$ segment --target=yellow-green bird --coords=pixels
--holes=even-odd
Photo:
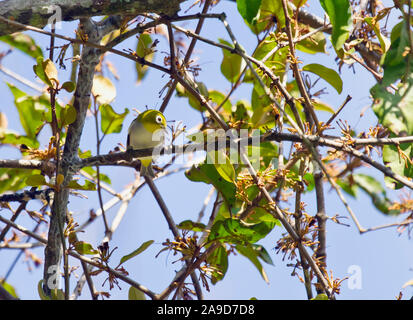
[[[128,130],[127,144],[127,148],[135,150],[151,148],[154,148],[163,144],[165,139],[166,130],[166,119],[161,111],[149,109],[139,114],[139,116],[133,120]],[[140,172],[141,176],[148,176],[153,178],[155,176],[152,167],[152,157],[144,157],[139,159],[141,162],[141,167]]]

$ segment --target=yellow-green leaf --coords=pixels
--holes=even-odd
[[[111,106],[112,105],[107,104],[103,104],[100,108],[101,118],[101,130],[104,134],[117,133],[121,132],[124,120],[129,111],[126,107],[124,111],[122,114],[120,114],[116,113]]]
[[[336,51],[339,51],[349,36],[349,32],[351,28],[352,24],[352,18],[351,9],[350,5],[349,0],[320,0],[321,5],[328,15],[331,23],[333,27],[331,39],[333,45]]]
[[[46,181],[44,176],[40,174],[33,174],[35,175],[28,176],[26,179],[26,184],[30,186],[37,186],[46,185]]]
[[[89,255],[98,253],[98,251],[94,249],[92,245],[83,241],[79,241],[74,244],[74,248],[76,251],[77,252],[82,255],[88,254]]]
[[[45,294],[44,290],[43,289],[43,280],[40,280],[38,283],[37,290],[38,288],[38,293],[41,300],[51,300],[51,298]]]
[[[61,289],[53,288],[55,289],[51,289],[51,296],[52,300],[65,300],[65,295],[62,289]]]
[[[49,59],[43,60],[43,58],[38,56],[37,60],[37,64],[33,66],[33,69],[35,73],[44,83],[50,87],[54,87],[56,86],[54,85],[58,83],[58,74],[57,69],[53,62]]]
[[[261,0],[238,0],[237,3],[237,8],[242,17],[249,23],[253,23],[256,19],[259,12],[260,7],[261,3]]]
[[[85,184],[84,185],[80,185],[76,180],[71,180],[67,186],[67,188],[75,189],[80,190],[91,191],[95,191],[96,189],[96,185],[92,182],[88,180],[85,180]]]
[[[312,103],[315,109],[316,110],[321,111],[325,111],[333,114],[335,112],[333,108],[326,103],[318,99],[314,99],[316,98],[312,99]]]
[[[248,245],[236,245],[236,248],[238,252],[250,260],[254,265],[260,273],[262,277],[266,283],[269,283],[268,277],[261,263],[258,259],[258,255],[256,251],[252,248],[251,244],[246,244]]]
[[[18,296],[16,292],[14,287],[8,283],[4,281],[0,277],[0,284],[9,294],[15,298],[18,298]]]
[[[119,264],[123,264],[125,262],[138,255],[147,249],[150,245],[154,243],[154,240],[150,240],[145,242],[140,246],[140,247],[129,254],[122,257]]]
[[[144,293],[138,289],[132,286],[129,288],[128,295],[128,299],[131,300],[146,300],[146,297]]]
[[[0,41],[2,41],[15,48],[36,59],[40,56],[43,60],[43,54],[42,50],[29,35],[19,32],[17,32],[12,34],[6,35],[0,37]]]
[[[151,36],[147,33],[144,33],[139,36],[139,38],[137,46],[136,53],[139,57],[143,58],[148,61],[152,61],[154,57],[154,52],[151,48],[153,43]],[[137,83],[139,83],[143,80],[146,75],[148,70],[148,66],[144,65],[141,64],[137,62],[136,64],[137,76]]]
[[[206,226],[203,223],[191,221],[192,220],[185,220],[183,221],[176,226],[180,229],[186,230],[190,230],[195,232],[199,232],[205,230]]]
[[[104,77],[101,75],[96,75],[93,80],[92,93],[96,100],[99,104],[109,104],[115,99],[116,95],[116,88],[113,84],[109,78]]]
[[[61,122],[62,126],[65,126],[70,124],[76,121],[77,116],[77,112],[73,105],[68,105],[63,109],[61,111]]]
[[[65,90],[70,93],[74,91],[76,86],[74,82],[70,81],[65,81],[67,82],[64,82],[61,88]]]
[[[312,300],[328,300],[328,296],[325,294],[317,294],[317,295],[316,297],[311,299]]]
[[[234,83],[238,78],[245,63],[240,55],[234,54],[230,52],[227,50],[223,49],[223,59],[221,65],[221,71],[224,76],[228,80],[232,83]],[[219,39],[219,42],[226,45],[230,47],[234,47],[233,45],[226,41],[222,39]]]
[[[307,71],[313,73],[317,75],[329,83],[330,85],[334,87],[339,94],[342,92],[343,84],[343,82],[341,78],[338,73],[334,70],[326,67],[320,64],[314,63],[313,64],[309,64],[303,67],[302,71]]]
[[[207,163],[212,163],[222,178],[229,182],[233,183],[235,180],[235,170],[233,166],[230,161],[229,157],[222,150],[218,151],[213,150],[207,153]]]

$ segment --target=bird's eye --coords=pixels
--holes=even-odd
[[[163,120],[161,116],[157,115],[159,116],[156,116],[156,121],[158,124],[162,124]]]

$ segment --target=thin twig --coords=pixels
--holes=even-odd
[[[150,189],[154,196],[168,224],[169,228],[173,234],[176,239],[180,236],[179,231],[173,219],[171,214],[162,197],[159,191],[153,181],[151,177],[145,176],[145,180]],[[203,298],[202,290],[196,275],[195,272],[191,272],[191,278],[194,285],[197,296],[199,300],[202,300]]]
[[[302,267],[303,271],[304,279],[304,283],[308,300],[310,300],[313,298],[313,294],[311,284],[311,279],[309,270],[309,266],[305,258],[303,253],[299,250],[300,259],[300,263]],[[302,235],[301,226],[301,220],[302,216],[301,203],[302,190],[300,189],[296,191],[295,200],[295,209],[294,213],[295,223],[295,227],[297,234]],[[299,176],[303,178],[305,167],[305,163],[302,159],[301,163],[300,161]]]
[[[162,112],[164,112],[171,98],[173,93],[175,90],[178,83],[179,82],[175,79],[174,79],[171,84],[166,95],[160,108],[158,109]],[[206,0],[200,17],[199,18],[195,31],[196,34],[199,34],[203,26],[204,20],[206,16],[208,10],[211,4],[212,0]],[[193,37],[183,60],[183,65],[185,69],[186,67],[189,62],[193,52],[197,39]],[[212,17],[217,18],[217,14]]]
[[[103,200],[102,196],[100,180],[100,168],[98,164],[96,167],[97,183],[97,187],[98,199],[101,210],[105,231],[105,235],[109,233],[109,227],[106,216],[103,204]],[[96,147],[97,155],[101,154],[100,153],[100,145],[105,135],[102,136],[102,140],[101,140],[99,132],[98,113],[99,110],[97,106],[97,102],[95,98],[93,99],[94,107],[95,131],[96,133]],[[104,241],[106,241],[105,238]]]
[[[326,268],[327,264],[326,261],[327,257],[326,246],[327,246],[326,239],[326,224],[327,218],[325,206],[325,199],[323,183],[323,172],[319,165],[317,161],[313,161],[314,165],[314,169],[313,174],[315,183],[316,199],[317,211],[316,215],[317,225],[318,226],[317,231],[318,242],[316,252],[316,257],[322,267]],[[321,290],[317,290],[318,293],[322,293]]]
[[[331,124],[333,120],[334,120],[347,104],[347,103],[353,98],[349,95],[348,94],[344,102],[343,103],[334,113],[328,120],[325,125],[327,127]]]
[[[321,133],[319,121],[314,111],[314,108],[304,84],[298,65],[298,60],[295,53],[295,47],[291,29],[291,22],[290,17],[288,11],[287,4],[285,0],[281,0],[282,4],[285,18],[286,30],[288,38],[289,44],[290,54],[292,58],[291,64],[292,64],[294,72],[294,76],[296,80],[301,96],[304,98],[304,102],[305,111],[307,111],[311,117],[317,129],[317,132]],[[307,121],[310,121],[310,118],[308,117]]]

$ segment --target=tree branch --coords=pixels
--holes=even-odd
[[[68,184],[72,178],[73,172],[70,168],[71,164],[77,157],[78,149],[89,104],[91,91],[95,69],[99,61],[100,55],[94,47],[84,46],[82,52],[79,68],[78,77],[73,106],[75,107],[77,114],[76,120],[68,127],[66,140],[62,157],[60,172],[64,177],[63,187]],[[50,276],[49,272],[49,268],[59,266],[62,254],[62,249],[64,245],[61,240],[60,236],[63,232],[69,194],[69,189],[62,188],[61,192],[56,193],[53,203],[48,236],[48,244],[45,250],[44,279],[44,290],[46,294],[50,294],[50,289],[46,285]],[[114,24],[114,19],[108,19],[108,25],[98,25],[90,20],[83,19],[80,24],[81,31],[88,35],[89,42],[98,43],[106,33],[119,27],[120,18],[117,19],[118,24]]]
[[[141,13],[148,12],[152,12],[164,14],[172,16],[180,9],[180,3],[185,0],[172,0],[168,1],[160,0],[132,0],[128,1],[118,0],[80,0],[76,1],[56,0],[7,0],[0,2],[0,15],[24,24],[42,28],[53,21],[57,22],[64,21],[72,21],[81,18],[88,18],[96,16],[117,15],[128,16],[135,16]],[[16,32],[23,29],[15,25],[3,24],[0,27],[0,36]]]

